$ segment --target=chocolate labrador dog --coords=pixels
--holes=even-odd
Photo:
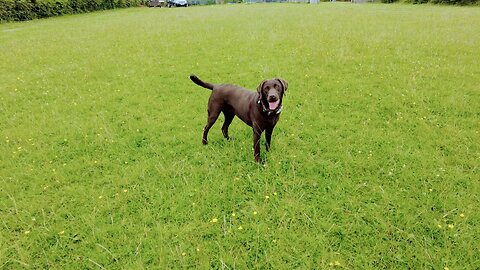
[[[237,116],[253,129],[253,137],[254,155],[255,161],[260,162],[260,137],[264,130],[266,133],[266,150],[269,151],[273,129],[278,121],[282,108],[282,99],[288,87],[288,83],[284,80],[278,78],[262,81],[257,88],[257,92],[252,92],[241,87],[229,84],[215,84],[204,82],[195,75],[191,75],[190,78],[194,83],[205,88],[212,90],[208,104],[208,121],[203,131],[203,135],[202,144],[208,144],[207,136],[210,129],[217,119],[221,111],[225,117],[225,121],[222,127],[222,131],[225,138],[229,140],[228,128],[235,116]]]

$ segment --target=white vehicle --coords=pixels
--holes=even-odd
[[[187,7],[188,5],[188,4],[187,0],[168,0],[168,7]]]

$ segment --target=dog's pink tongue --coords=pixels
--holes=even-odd
[[[278,100],[274,102],[269,102],[269,109],[271,110],[275,110],[278,106],[279,102]]]

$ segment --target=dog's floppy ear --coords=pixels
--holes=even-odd
[[[284,94],[286,93],[288,86],[288,82],[283,79],[279,78],[276,78],[277,81],[279,81],[283,88],[284,92]]]
[[[268,80],[263,80],[259,85],[257,88],[257,92],[261,95],[259,96],[262,97],[262,91],[264,83]]]

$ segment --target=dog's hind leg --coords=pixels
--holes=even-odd
[[[229,126],[233,120],[235,115],[233,113],[225,111],[223,111],[224,117],[225,115],[225,120],[223,125],[222,128],[222,132],[225,138],[228,140],[229,138],[228,130]]]
[[[208,142],[208,133],[210,129],[216,121],[220,113],[220,109],[219,106],[209,106],[208,111],[208,118],[206,126],[204,127],[203,134],[202,142],[205,146]]]

